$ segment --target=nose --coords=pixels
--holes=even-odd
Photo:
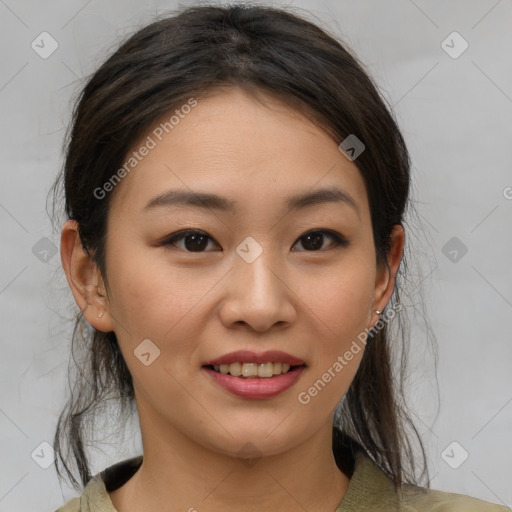
[[[246,324],[256,331],[263,332],[275,325],[283,327],[292,324],[296,317],[296,309],[294,305],[298,300],[289,285],[284,265],[278,264],[270,256],[270,250],[266,249],[253,261],[249,263],[237,254],[234,257],[233,267],[226,277],[225,284],[225,295],[219,313],[222,323],[228,328],[232,328],[237,324]]]

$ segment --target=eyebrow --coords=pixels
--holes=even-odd
[[[146,211],[159,207],[169,207],[177,205],[184,205],[216,210],[231,213],[235,213],[237,202],[211,193],[179,190],[169,190],[151,199],[142,210]],[[354,209],[359,217],[360,213],[358,205],[351,195],[341,189],[334,187],[330,187],[298,194],[287,198],[285,204],[288,209],[295,210],[327,203],[335,203],[347,205]]]

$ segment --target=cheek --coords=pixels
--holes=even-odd
[[[309,287],[301,289],[301,296],[306,298],[304,310],[314,324],[309,327],[315,335],[315,350],[311,351],[310,374],[304,381],[297,399],[301,405],[307,405],[309,410],[314,410],[317,415],[324,415],[333,410],[345,394],[354,378],[364,353],[365,345],[358,337],[368,326],[372,296],[374,289],[375,272],[372,268],[371,254],[358,252],[349,257],[332,272],[322,278],[318,275],[308,277]]]
[[[373,275],[366,265],[351,265],[348,272],[340,266],[339,272],[330,276],[322,287],[310,285],[310,290],[304,311],[310,311],[309,316],[314,324],[311,328],[316,335],[315,350],[311,351],[310,370],[309,377],[304,380],[296,400],[315,416],[321,417],[331,413],[348,390],[358,369],[366,346],[358,337],[368,327],[370,307],[373,289]]]
[[[191,279],[191,273],[169,265],[161,255],[155,259],[156,249],[139,248],[134,244],[124,251],[122,244],[112,245],[112,250],[109,256],[109,283],[111,291],[111,308],[116,321],[129,332],[128,337],[137,339],[141,337],[159,339],[166,333],[197,304],[204,292],[204,284],[198,279]]]
[[[112,250],[109,256],[109,283],[111,291],[111,309],[120,349],[134,380],[136,389],[147,397],[156,396],[163,390],[173,395],[180,396],[180,387],[171,375],[186,371],[184,362],[189,361],[195,347],[192,342],[194,331],[190,324],[190,314],[205,293],[198,280],[191,281],[189,273],[167,264],[162,256],[154,259],[155,249],[138,248],[134,245],[125,250],[120,244],[116,246],[112,245]],[[145,361],[144,354],[150,354]]]
[[[365,329],[369,320],[370,307],[374,289],[374,283],[375,275],[368,263],[359,258],[349,258],[351,260],[320,274],[310,274],[307,279],[303,279],[300,289],[299,295],[306,306],[305,312],[309,311],[312,316],[318,323],[326,337],[325,339],[333,340],[339,344],[347,336]]]

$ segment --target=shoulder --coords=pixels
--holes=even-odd
[[[362,510],[366,512],[376,512],[396,510],[402,512],[512,512],[512,509],[505,506],[495,504],[469,496],[432,489],[410,484],[403,484],[397,493],[392,481],[373,460],[361,449],[355,456],[355,468],[346,494],[336,512],[354,512]]]
[[[115,512],[115,511],[110,500],[103,481],[99,475],[96,475],[88,482],[81,496],[73,498],[67,502],[55,512],[97,512],[101,510],[103,512]]]
[[[54,512],[96,512],[100,510],[103,512],[110,512],[115,509],[110,507],[111,503],[107,494],[104,483],[98,476],[94,476],[87,484],[81,496],[75,497],[70,500]]]
[[[105,469],[91,478],[85,487],[81,496],[73,498],[67,502],[55,512],[96,512],[100,510],[103,512],[116,512],[111,501],[108,493],[124,484],[137,470],[140,466],[143,460],[142,456],[138,456],[121,461]]]
[[[80,510],[80,498],[76,497],[70,500],[61,507],[54,512],[79,512]]]
[[[402,502],[404,506],[404,512],[487,512],[512,512],[512,509],[505,506],[487,502],[471,496],[420,487],[405,484],[402,488]]]

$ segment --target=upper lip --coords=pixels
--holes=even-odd
[[[212,365],[230,364],[239,362],[244,363],[255,363],[260,364],[270,362],[275,362],[286,363],[291,366],[304,365],[304,361],[296,357],[282,351],[272,350],[259,353],[246,350],[241,350],[229,353],[215,359],[210,360],[204,363],[203,366]]]

